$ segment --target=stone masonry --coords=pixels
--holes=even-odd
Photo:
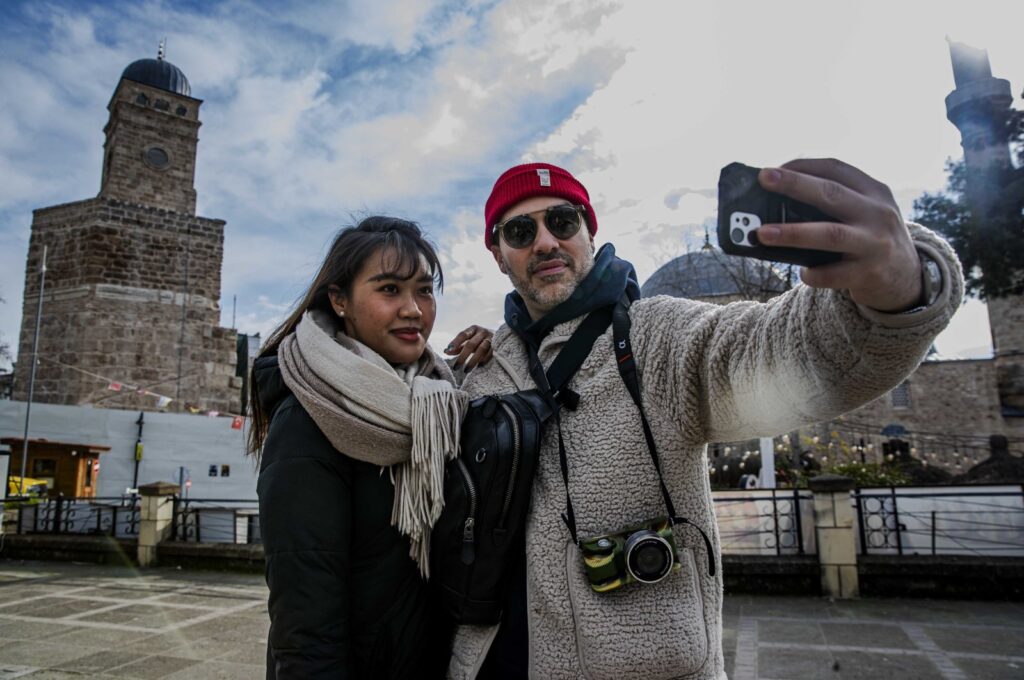
[[[1024,295],[1011,295],[1000,298],[993,298],[987,301],[993,341],[997,379],[1002,405],[1005,409],[1018,414],[1013,420],[1019,421],[1018,429],[1024,433]]]
[[[47,246],[47,267],[33,400],[38,402],[149,410],[160,409],[159,394],[173,399],[166,409],[181,412],[186,406],[235,414],[241,410],[241,378],[235,376],[236,331],[219,327],[221,271],[225,221],[195,216],[194,177],[200,100],[122,78],[109,105],[102,187],[97,198],[35,210],[26,268],[25,290],[14,399],[27,399],[43,246]],[[138,388],[112,391],[111,382]]]
[[[202,101],[122,78],[109,104],[110,118],[105,128],[105,155],[100,196],[113,198],[144,205],[161,207],[185,214],[195,214],[196,196],[194,181],[199,126],[198,111]]]
[[[992,359],[969,360],[925,361],[905,382],[910,397],[904,402],[895,401],[891,392],[848,414],[847,419],[854,422],[871,423],[880,427],[890,424],[898,424],[913,432],[933,432],[983,440],[992,434],[1001,434],[1011,438],[1024,436],[1024,423],[1018,418],[1004,418],[1001,413],[996,364]]]

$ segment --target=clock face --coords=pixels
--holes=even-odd
[[[166,168],[169,164],[170,159],[166,151],[160,147],[154,146],[146,149],[144,156],[146,163],[155,168],[160,169]]]

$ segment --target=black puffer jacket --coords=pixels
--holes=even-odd
[[[261,405],[271,420],[262,455],[258,487],[262,538],[265,551],[271,625],[268,649],[267,680],[366,678],[443,678],[449,652],[452,626],[443,615],[409,555],[409,541],[390,525],[394,489],[385,470],[337,452],[283,382],[276,357],[263,357],[255,365]]]

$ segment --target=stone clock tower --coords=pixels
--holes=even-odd
[[[235,376],[236,332],[218,327],[224,221],[196,216],[194,183],[201,100],[193,98],[186,75],[163,58],[162,48],[158,58],[137,60],[125,69],[109,102],[100,193],[96,198],[35,210],[26,270],[25,291],[14,399],[27,399],[43,249],[46,245],[47,261],[33,401],[117,408],[182,411],[188,408],[239,413],[241,378]]]

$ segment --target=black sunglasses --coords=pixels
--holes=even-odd
[[[515,216],[495,225],[493,229],[493,236],[498,237],[514,250],[531,246],[537,236],[537,223],[533,217],[542,214],[545,227],[556,239],[563,240],[571,238],[579,231],[583,218],[583,205],[561,204],[541,210]]]

